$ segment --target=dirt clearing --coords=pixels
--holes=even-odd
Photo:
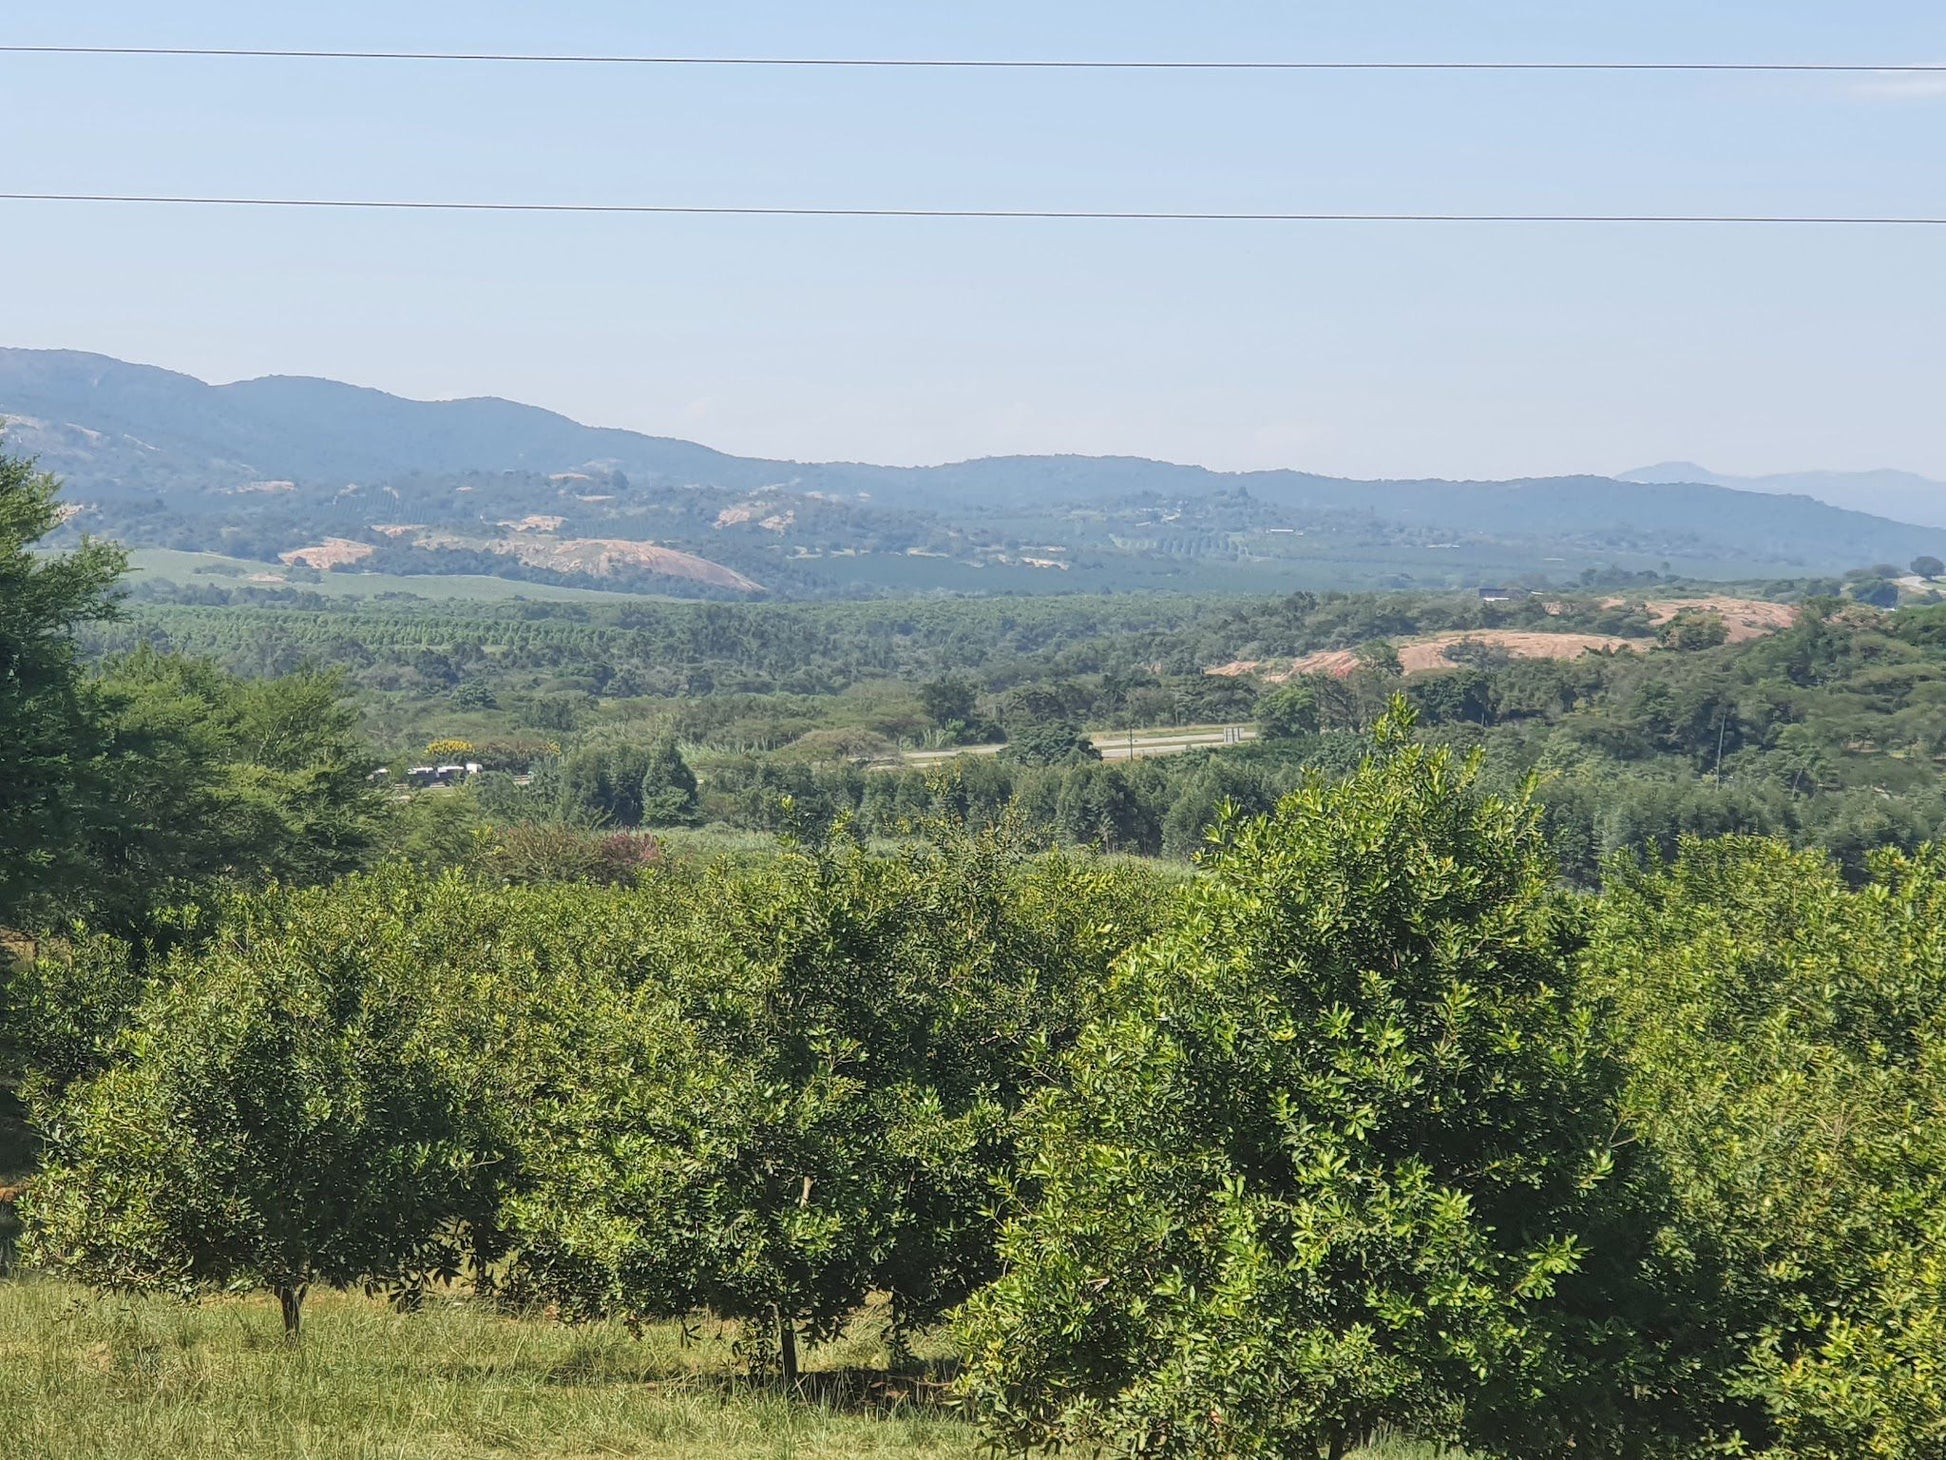
[[[1667,622],[1683,609],[1717,613],[1722,617],[1731,643],[1742,642],[1789,628],[1795,619],[1796,610],[1792,605],[1745,598],[1718,597],[1714,598],[1675,600],[1650,600],[1643,605],[1652,622],[1659,625]]]
[[[1402,668],[1408,673],[1450,669],[1459,665],[1447,652],[1462,642],[1488,646],[1517,658],[1574,659],[1585,653],[1647,649],[1649,641],[1589,633],[1498,630],[1479,630],[1446,633],[1401,641],[1397,646]],[[1358,668],[1358,656],[1352,649],[1315,652],[1288,664],[1277,661],[1236,661],[1210,669],[1207,673],[1231,676],[1258,672],[1268,682],[1281,682],[1297,675],[1322,673],[1342,678]]]

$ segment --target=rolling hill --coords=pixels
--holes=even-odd
[[[458,573],[724,597],[1131,590],[1262,591],[1294,587],[1461,586],[1645,569],[1701,578],[1810,577],[1946,551],[1946,530],[1833,506],[1811,495],[1684,479],[1685,466],[1637,472],[1651,481],[1582,476],[1510,481],[1356,481],[1287,470],[1232,473],[1131,457],[1013,456],[918,468],[741,458],[684,440],[583,425],[557,413],[501,399],[420,402],[329,380],[279,376],[215,386],[183,374],[79,352],[0,349],[0,409],[11,449],[31,451],[66,481],[74,532],[90,530],[142,547],[403,575]]]

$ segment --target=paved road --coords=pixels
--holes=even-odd
[[[1257,733],[1254,726],[1163,727],[1124,731],[1092,731],[1088,734],[1105,761],[1112,761],[1172,754],[1194,749],[1255,740]],[[996,754],[1003,746],[982,745],[905,752],[904,765],[915,767],[933,765],[960,755]]]

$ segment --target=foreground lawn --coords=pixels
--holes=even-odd
[[[780,1460],[898,1457],[902,1460],[969,1460],[984,1453],[974,1428],[931,1405],[897,1400],[874,1410],[756,1392],[730,1381],[737,1368],[729,1336],[707,1333],[688,1345],[673,1326],[633,1338],[619,1327],[574,1328],[502,1317],[455,1302],[405,1316],[359,1297],[316,1293],[306,1304],[303,1341],[294,1352],[283,1343],[274,1304],[267,1298],[227,1300],[192,1309],[163,1301],[99,1299],[66,1284],[0,1281],[0,1448],[12,1460],[185,1460],[189,1457],[303,1457],[307,1460],[433,1460],[437,1457],[775,1457]],[[809,1367],[828,1369],[871,1363],[873,1344],[863,1339],[810,1355]]]
[[[572,1327],[504,1317],[462,1302],[439,1303],[410,1316],[357,1296],[317,1293],[306,1302],[303,1340],[294,1350],[284,1343],[274,1302],[262,1296],[187,1307],[160,1300],[103,1299],[65,1283],[0,1281],[0,1454],[11,1460],[278,1460],[475,1460],[479,1457],[682,1457],[686,1460],[993,1460],[977,1432],[919,1386],[859,1372],[883,1364],[884,1351],[865,1322],[857,1335],[808,1355],[807,1395],[794,1400],[738,1382],[732,1334],[708,1328],[688,1339],[672,1324],[633,1338],[619,1326]],[[1363,1460],[1432,1460],[1432,1452],[1412,1445],[1361,1451]]]

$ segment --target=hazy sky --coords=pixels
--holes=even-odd
[[[1510,475],[1625,468],[1679,456],[1733,472],[1890,465],[1946,476],[1946,230],[1075,223],[320,214],[0,203],[0,343],[96,350],[223,380],[273,372],[327,375],[417,396],[504,394],[576,416],[773,456],[919,462],[1014,451],[1130,452],[1229,467],[1285,465],[1346,474]],[[0,189],[687,203],[1168,209],[1946,213],[1946,77],[1325,75],[812,72],[0,57]],[[1936,0],[1629,0],[1015,3],[602,3],[62,4],[7,0],[7,42],[1031,57],[1946,61],[1946,8]]]

